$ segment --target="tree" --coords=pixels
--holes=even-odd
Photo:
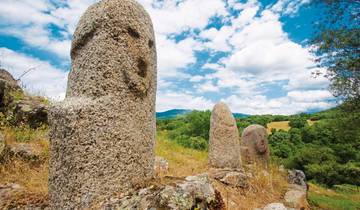
[[[302,128],[306,126],[307,124],[307,120],[304,118],[300,117],[296,117],[296,118],[290,120],[289,125],[292,128]]]
[[[331,81],[330,89],[335,96],[347,101],[355,101],[359,102],[360,96],[360,13],[360,0],[317,0],[316,3],[326,9],[325,16],[320,22],[319,31],[311,43],[316,46],[314,52],[317,57],[316,61],[319,67],[327,69],[325,76]],[[319,72],[315,72],[316,75],[320,74]]]

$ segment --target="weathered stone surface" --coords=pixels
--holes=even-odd
[[[279,203],[272,203],[270,204],[269,204],[262,209],[265,210],[287,210],[287,208],[283,205],[285,204]]]
[[[108,199],[115,193],[123,192],[145,182],[154,176],[155,109],[156,83],[156,54],[154,33],[150,18],[142,6],[132,0],[104,0],[90,7],[82,17],[75,32],[71,50],[72,68],[69,77],[66,98],[63,102],[53,107],[50,113],[51,133],[51,148],[49,190],[50,204],[53,209],[81,209],[88,208],[92,203]]]
[[[259,125],[251,125],[244,129],[244,130],[242,134],[241,140],[241,153],[242,159],[244,162],[249,164],[254,163],[262,164],[263,166],[267,167],[268,163],[269,163],[270,153],[267,136],[267,132],[265,128],[263,126]]]
[[[9,72],[3,69],[0,69],[0,112],[6,114],[10,105],[13,101],[14,99],[11,93],[15,91],[19,91],[22,92],[21,88],[20,87],[17,82]]]
[[[0,69],[0,87],[4,86],[1,84],[5,84],[9,89],[14,90],[19,90],[21,89],[17,82],[9,72],[4,69]],[[2,88],[1,90],[3,90]]]
[[[231,172],[227,174],[226,175],[225,177],[221,179],[221,182],[232,186],[244,188],[248,187],[248,181],[247,183],[248,177],[246,175],[238,172]]]
[[[209,166],[216,168],[241,168],[241,163],[240,150],[238,129],[234,118],[228,106],[224,103],[220,102],[214,106],[211,117],[210,127],[209,142]]]
[[[288,181],[290,184],[294,184],[302,186],[304,190],[307,190],[308,188],[308,186],[306,182],[306,177],[304,172],[300,170],[289,170],[288,173]]]
[[[133,210],[154,209],[167,209],[174,210],[193,209],[216,210],[220,210],[224,208],[224,204],[221,197],[220,193],[213,189],[207,174],[203,174],[195,176],[187,177],[186,180],[179,183],[157,187],[151,187],[139,190],[135,193],[118,198],[112,198],[95,207],[104,209],[105,206],[109,209]]]
[[[307,201],[307,191],[302,186],[298,185],[291,184],[288,191],[286,193],[284,197],[285,203],[288,206],[292,208],[306,210],[304,209],[309,209],[309,205]]]
[[[211,169],[209,173],[211,178],[212,178],[221,182],[227,185],[231,185],[231,186],[243,188],[247,188],[248,186],[249,175],[245,173],[242,169],[237,169],[226,168],[222,169]]]
[[[48,123],[48,108],[46,104],[44,103],[44,99],[41,97],[35,97],[23,96],[25,97],[21,100],[15,103],[15,105],[13,113],[14,123],[17,125],[22,124],[26,124],[30,126],[32,128],[37,128],[41,126],[42,125],[47,125]]]
[[[7,154],[8,152],[8,155],[16,157],[21,159],[25,161],[34,162],[35,162],[39,161],[40,157],[40,152],[34,149],[31,144],[23,143],[14,143],[16,144],[7,145],[8,149]]]
[[[9,123],[15,126],[18,126],[22,124],[28,125],[32,128],[37,128],[42,125],[47,123],[47,106],[44,102],[44,98],[40,97],[32,96],[25,94],[17,82],[10,73],[3,69],[0,69],[0,110],[7,121]]]
[[[154,171],[155,169],[155,177],[162,177],[166,176],[169,170],[169,165],[168,161],[165,158],[157,156],[155,158]]]

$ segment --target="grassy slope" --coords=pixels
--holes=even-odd
[[[208,161],[207,156],[207,152],[203,151],[199,151],[182,147],[174,142],[169,141],[166,136],[166,132],[158,132],[157,136],[156,147],[156,155],[163,157],[168,160],[169,164],[169,175],[172,176],[182,177],[194,174],[198,174],[207,171],[207,163]]]
[[[26,195],[19,195],[19,199],[21,199],[25,202],[30,199],[40,200],[47,198],[48,170],[48,142],[46,139],[46,130],[33,131],[28,129],[20,129],[6,128],[4,132],[6,140],[9,144],[25,142],[42,151],[41,155],[44,160],[43,164],[32,164],[16,159],[13,160],[7,164],[0,165],[0,184],[11,183],[17,183],[25,187],[26,191]],[[270,173],[270,177],[259,174],[252,179],[251,188],[246,191],[237,191],[235,194],[232,188],[220,187],[223,194],[236,203],[243,209],[249,209],[257,207],[261,207],[265,203],[277,201],[282,196],[285,184],[283,175],[279,174],[274,165]],[[156,154],[165,158],[169,161],[170,169],[169,175],[179,177],[205,172],[207,169],[207,152],[194,150],[185,148],[167,139],[166,132],[159,132],[157,136],[156,150]],[[309,194],[310,203],[312,204],[314,209],[360,209],[360,193],[351,193],[331,190],[312,184],[311,183]]]
[[[319,209],[346,210],[356,210],[360,209],[360,189],[356,189],[355,188],[353,192],[350,192],[335,190],[328,189],[314,184],[310,184],[309,198],[310,202],[313,207],[313,209]]]

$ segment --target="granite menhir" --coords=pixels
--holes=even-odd
[[[155,117],[156,80],[157,74],[155,41],[152,23],[148,14],[141,5],[132,0],[103,0],[88,8],[81,18],[74,35],[71,50],[72,67],[69,76],[66,97],[64,101],[54,106],[50,113],[51,130],[50,134],[51,149],[49,188],[50,204],[52,209],[89,209],[95,203],[102,202],[117,193],[121,193],[144,183],[153,177],[156,122]]]
[[[270,153],[267,136],[267,132],[265,128],[263,126],[259,125],[251,125],[244,129],[244,130],[242,134],[241,149],[242,160],[246,163],[248,164],[252,164],[257,163],[257,164],[266,168],[268,167],[270,157]]]
[[[210,123],[209,146],[209,163],[210,167],[215,168],[241,168],[241,164],[239,134],[235,119],[234,119],[233,115],[228,107],[225,103],[220,102],[214,106],[212,111]]]

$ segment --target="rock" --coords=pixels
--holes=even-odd
[[[225,177],[220,180],[220,181],[224,183],[232,186],[244,188],[248,187],[248,181],[247,183],[248,178],[245,174],[237,172],[230,172],[226,174]]]
[[[309,205],[307,201],[307,192],[302,186],[298,185],[290,185],[290,187],[288,191],[286,193],[284,197],[285,203],[288,206],[292,208],[299,209],[309,209]]]
[[[159,194],[159,206],[162,206],[172,210],[179,209],[191,209],[194,204],[193,201],[191,194],[190,194],[182,189],[170,186],[166,186]]]
[[[155,174],[156,177],[163,177],[168,173],[169,169],[169,165],[168,161],[165,158],[157,156],[155,158],[155,162],[154,166]]]
[[[14,116],[14,122],[16,125],[23,124],[27,124],[32,128],[37,128],[41,126],[42,125],[47,125],[48,123],[48,110],[47,106],[44,102],[44,99],[41,97],[32,97],[26,96],[21,100],[16,103],[13,114]]]
[[[0,87],[7,86],[7,88],[11,90],[12,91],[17,90],[21,90],[20,85],[19,87],[18,83],[9,72],[4,69],[0,69]],[[4,90],[2,87],[1,90]]]
[[[87,209],[94,203],[106,200],[115,194],[126,192],[131,189],[146,184],[149,179],[153,178],[155,157],[154,152],[156,126],[155,113],[156,81],[156,54],[154,33],[150,17],[141,5],[132,0],[103,0],[90,7],[81,18],[74,35],[71,49],[72,67],[70,72],[65,100],[51,108],[49,115],[51,127],[50,138],[51,142],[50,149],[49,197],[51,209]]]
[[[17,91],[22,92],[22,91],[16,80],[15,80],[9,72],[3,69],[0,69],[0,112],[4,113],[5,115],[9,108],[10,104],[13,102],[14,98],[11,93],[15,92]]]
[[[289,170],[288,173],[288,181],[290,184],[294,184],[302,186],[305,190],[308,190],[308,186],[306,182],[306,177],[304,172],[300,170]]]
[[[47,116],[48,112],[46,104],[44,98],[34,96],[26,95],[19,85],[17,81],[6,70],[0,69],[0,112],[6,117],[7,121],[16,126],[23,124],[28,125],[32,128],[37,128],[44,124],[47,124]]]
[[[209,173],[210,173],[210,177],[223,183],[224,184],[229,185],[234,187],[247,188],[248,186],[248,181],[250,177],[248,173],[247,175],[242,169],[236,169],[226,168],[224,169],[211,169]]]
[[[267,135],[267,131],[266,130],[263,126],[259,125],[251,125],[244,129],[244,130],[241,137],[242,141],[241,146],[241,153],[243,161],[249,164],[256,163],[261,165],[267,168],[267,167],[269,163],[270,155],[270,151],[268,143]]]
[[[6,146],[9,148],[8,152],[10,156],[12,156],[25,160],[25,161],[36,162],[40,160],[40,152],[34,149],[30,144],[24,143],[17,143],[8,145]]]
[[[214,106],[211,117],[210,127],[209,142],[209,166],[216,168],[240,168],[241,166],[240,150],[238,129],[234,118],[230,110],[226,104],[220,102]]]
[[[175,184],[158,187],[151,187],[139,190],[131,195],[127,195],[121,198],[113,198],[101,204],[103,210],[105,206],[109,209],[135,210],[152,209],[167,209],[171,210],[194,209],[203,209],[220,210],[224,208],[224,204],[221,197],[220,193],[214,190],[210,182],[207,173],[195,176],[187,177],[185,181]],[[95,209],[100,209],[98,205]]]
[[[179,187],[186,192],[192,196],[196,200],[200,200],[204,202],[206,205],[206,203],[210,203],[215,200],[215,191],[212,186],[209,179],[208,174],[199,174],[201,175],[194,176],[190,176],[186,178],[186,181],[177,185]]]
[[[270,204],[269,204],[262,209],[265,210],[287,210],[287,208],[283,205],[285,204],[279,203],[272,203]]]

